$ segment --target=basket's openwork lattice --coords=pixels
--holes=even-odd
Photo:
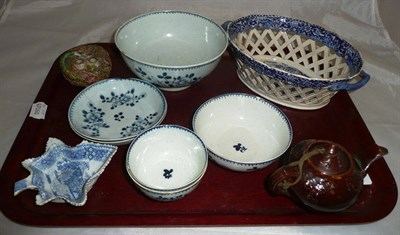
[[[257,94],[282,105],[299,109],[318,109],[328,104],[330,100],[340,89],[336,89],[331,85],[336,82],[344,82],[359,74],[362,63],[360,58],[349,62],[346,54],[342,55],[327,45],[311,38],[304,34],[298,34],[298,29],[290,30],[291,25],[290,18],[279,18],[285,20],[286,26],[272,27],[265,27],[265,22],[257,24],[249,20],[244,23],[253,23],[252,27],[243,27],[243,21],[239,21],[241,27],[235,26],[229,34],[230,40],[237,64],[237,72],[241,81]],[[299,27],[299,22],[308,23],[295,20],[295,26]],[[275,20],[274,25],[277,21],[275,17],[270,20]],[[315,26],[322,32],[322,28]],[[359,57],[357,50],[355,54]]]

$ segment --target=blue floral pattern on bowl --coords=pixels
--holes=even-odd
[[[114,39],[116,46],[127,66],[140,78],[156,85],[162,90],[171,91],[181,91],[200,81],[210,74],[215,68],[219,62],[228,45],[228,39],[226,34],[221,26],[209,19],[203,16],[189,12],[179,11],[158,11],[143,14],[130,19],[124,23],[117,29]]]
[[[106,143],[132,139],[141,132],[160,123],[165,116],[167,107],[166,100],[161,91],[153,85],[147,82],[136,79],[108,79],[94,84],[82,91],[71,103],[68,116],[71,128],[82,137],[92,141]]]
[[[160,74],[155,76],[149,75],[147,75],[146,71],[145,73],[141,67],[139,67],[134,70],[142,77],[142,78],[148,80],[153,83],[160,86],[168,88],[187,87],[185,86],[191,85],[195,83],[200,80],[201,80],[201,76],[197,76],[193,73],[187,74],[180,76],[181,75],[175,76],[171,75],[167,72],[163,72]]]
[[[61,140],[54,138],[49,138],[47,142],[45,153],[36,158],[25,159],[22,163],[23,167],[29,171],[30,175],[24,179],[17,181],[14,186],[14,196],[27,189],[35,189],[39,191],[36,197],[36,205],[43,205],[50,201],[59,202],[67,202],[75,206],[83,206],[86,202],[88,192],[109,163],[117,150],[116,146],[107,145],[83,141],[75,147],[71,147],[64,144]]]

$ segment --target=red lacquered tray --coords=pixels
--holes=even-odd
[[[249,173],[238,173],[223,169],[211,162],[203,179],[198,187],[186,197],[177,201],[165,203],[153,201],[140,193],[134,186],[125,169],[125,156],[128,146],[120,146],[112,160],[89,193],[87,203],[81,207],[75,207],[68,204],[50,203],[40,206],[35,205],[36,190],[26,190],[14,198],[13,193],[14,183],[30,174],[20,165],[24,159],[38,156],[44,152],[46,143],[49,137],[55,137],[72,146],[83,141],[68,127],[67,112],[70,103],[82,88],[70,85],[63,77],[59,68],[57,58],[34,102],[44,101],[48,106],[45,120],[39,120],[27,117],[12,147],[0,173],[0,210],[10,219],[18,223],[40,226],[142,226],[213,225],[259,225],[282,224],[348,224],[369,222],[379,220],[391,212],[397,202],[397,188],[393,177],[384,159],[377,160],[368,171],[373,184],[365,186],[356,204],[344,212],[329,214],[320,214],[306,211],[285,197],[271,197],[265,189],[265,178],[280,166],[278,161],[263,170]],[[279,106],[286,113],[292,124],[294,137],[293,144],[305,139],[314,138],[332,140],[341,144],[351,152],[364,159],[370,158],[376,154],[379,148],[375,143],[352,101],[346,92],[339,92],[327,107],[314,111],[301,111]],[[217,95],[230,92],[241,92],[252,93],[237,77],[234,61],[229,55],[225,55],[215,71],[203,80],[184,91],[176,92],[164,92],[168,103],[168,111],[163,124],[177,124],[191,128],[191,119],[198,106],[208,99]],[[112,77],[135,77],[124,63],[114,44],[100,44],[108,50],[113,62]]]

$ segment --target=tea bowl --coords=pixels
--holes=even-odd
[[[291,143],[292,139],[292,130],[290,122],[284,113],[277,107],[263,98],[245,93],[228,93],[210,99],[203,103],[197,110],[194,115],[192,122],[194,132],[203,140],[209,152],[209,158],[219,165],[228,169],[235,171],[245,172],[258,170],[266,167],[279,157],[287,150]]]
[[[71,129],[79,136],[90,141],[117,145],[128,144],[141,132],[161,123],[165,116],[167,111],[167,102],[162,92],[152,84],[142,80],[133,78],[111,78],[94,83],[80,92],[71,103],[68,112],[68,118]]]
[[[228,40],[225,31],[217,24],[208,18],[193,13],[180,11],[161,11],[144,14],[131,19],[122,24],[116,31],[114,39],[116,45],[128,67],[139,77],[156,85],[161,89],[169,91],[177,91],[185,89],[202,79],[212,72],[219,62],[228,45]]]
[[[172,201],[183,197],[192,191],[200,182],[207,169],[208,161],[208,156],[206,148],[203,142],[195,133],[188,129],[177,125],[161,125],[152,128],[138,135],[129,147],[126,158],[126,168],[129,175],[134,183],[144,194],[152,199],[160,201]]]

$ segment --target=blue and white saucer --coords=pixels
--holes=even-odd
[[[90,141],[109,144],[128,144],[136,136],[142,132],[161,123],[165,116],[167,111],[167,102],[162,92],[155,86],[147,82],[137,79],[129,79],[111,78],[95,83],[81,91],[74,99],[69,107],[68,116],[69,124],[73,131],[81,137]]]

